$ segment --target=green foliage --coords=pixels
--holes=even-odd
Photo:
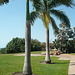
[[[41,64],[40,62],[44,61],[45,57],[43,56],[38,56],[40,57],[36,56],[37,57],[33,56],[31,58],[31,62],[32,68],[32,70],[33,68],[32,73],[39,75],[68,75],[68,71],[69,61],[63,60],[65,61],[61,60],[63,61],[59,60],[58,59],[57,57],[51,57],[52,60],[53,61],[51,62],[55,64]],[[12,75],[13,72],[22,72],[23,70],[24,60],[24,56],[11,56],[14,54],[0,54],[0,75]]]
[[[41,50],[41,43],[37,40],[35,39],[34,41],[32,38],[31,43],[31,51],[37,51]]]
[[[63,22],[59,25],[61,29],[59,31],[59,35],[58,33],[57,38],[54,42],[54,44],[55,48],[59,49],[64,52],[68,53],[75,52],[75,39],[74,41],[75,34],[74,36],[75,31],[70,28],[65,27],[64,22]],[[71,41],[71,39],[72,39],[72,40]]]
[[[51,17],[50,16],[52,26],[54,31],[54,34],[58,34],[58,31],[59,29],[56,24],[53,18]]]
[[[44,51],[46,50],[46,43],[44,42],[42,43],[41,44],[41,50]]]
[[[68,51],[70,53],[75,53],[75,44],[74,40],[69,40]]]
[[[51,0],[53,1],[49,4],[49,8],[52,8],[62,5],[69,7],[75,6],[75,5],[73,1],[75,0]]]
[[[58,10],[54,10],[54,9],[50,11],[52,15],[53,14],[55,16],[61,21],[65,23],[65,26],[70,27],[70,23],[69,19],[66,14],[62,11]]]
[[[10,0],[0,0],[0,5],[7,4],[9,1]]]
[[[57,39],[58,40],[54,41],[54,46],[56,49],[60,49],[61,50],[64,52],[69,53],[75,53],[75,44],[74,40],[72,40],[64,41],[66,40],[62,41],[61,39],[61,41]]]
[[[62,11],[53,9],[55,7],[63,5],[69,7],[71,7],[75,5],[73,1],[74,0],[65,0],[67,1],[63,0],[35,0],[37,1],[31,0],[33,3],[33,5],[36,11],[32,12],[31,17],[30,15],[31,19],[30,22],[31,20],[31,24],[33,24],[37,17],[41,19],[42,20],[45,27],[48,28],[49,28],[49,24],[51,24],[53,28],[55,34],[59,33],[58,32],[58,28],[59,29],[56,24],[54,20],[51,16],[52,13],[54,16],[55,16],[61,21],[65,23],[65,26],[70,27],[70,22],[66,14]],[[37,3],[38,3],[38,4],[37,5]]]
[[[24,52],[25,48],[24,49],[25,45],[25,40],[20,38],[14,38],[6,45],[6,49],[7,53],[15,53]]]
[[[0,53],[5,53],[3,54],[8,53],[18,53],[25,52],[25,39],[23,38],[24,39],[20,38],[16,37],[18,38],[13,38],[6,46],[6,48],[2,48],[0,51]],[[38,51],[45,50],[45,46],[46,44],[45,43],[41,43],[41,42],[35,39],[32,39],[31,42],[31,51]]]
[[[7,52],[6,53],[6,48],[1,48],[0,53],[2,54],[6,54]]]
[[[38,16],[38,13],[34,11],[30,13],[30,22],[33,26],[34,22]]]

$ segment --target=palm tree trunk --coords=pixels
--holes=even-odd
[[[49,51],[49,29],[46,29],[46,53],[45,62],[47,63],[51,63],[51,61]]]
[[[26,6],[27,4],[26,8],[27,7],[26,11],[27,9],[26,15],[26,19],[25,32],[25,59],[23,71],[23,75],[31,75],[32,74],[31,63],[30,52],[31,54],[31,27],[29,17],[29,0],[26,0]]]

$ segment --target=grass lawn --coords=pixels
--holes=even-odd
[[[75,55],[75,53],[70,53],[71,55]]]
[[[47,52],[45,51],[32,51],[31,54],[41,54],[43,52]]]
[[[47,52],[45,51],[33,51],[30,53],[35,54],[41,54],[43,52]],[[51,51],[49,52],[53,52],[55,51]]]
[[[38,75],[68,75],[68,71],[69,61],[61,61],[57,59],[59,58],[55,57],[51,57],[52,63],[56,63],[54,64],[42,64],[38,62],[44,61],[45,57],[43,56],[37,56],[39,57],[35,56],[33,56],[31,57],[32,69],[33,73],[37,74]],[[22,72],[24,63],[24,56],[11,56],[14,54],[0,54],[0,75],[12,75],[13,72]]]

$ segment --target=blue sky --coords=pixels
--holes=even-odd
[[[11,39],[16,37],[25,38],[25,29],[26,15],[26,0],[10,0],[10,2],[6,5],[0,6],[0,48],[2,48],[6,46],[6,45]],[[37,19],[34,24],[35,25],[31,27],[31,36],[33,39],[37,39],[42,42],[43,42],[47,41],[45,39],[45,29],[41,20]],[[71,27],[72,29],[75,25],[75,13],[74,15],[75,11],[75,7],[71,9],[72,8],[66,8],[63,6],[61,6],[55,9],[63,9],[64,12],[65,10],[65,12],[68,16],[71,22]],[[53,31],[51,25],[50,26],[50,42],[51,42],[55,39],[55,35],[54,37]],[[58,20],[53,16],[54,17],[57,24],[58,26],[60,22],[59,20]],[[32,6],[31,2],[30,5],[30,11],[33,9]]]

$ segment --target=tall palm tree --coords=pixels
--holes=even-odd
[[[36,6],[35,9],[37,10],[30,14],[32,15],[31,18],[31,23],[33,24],[35,19],[38,17],[42,20],[44,25],[46,28],[46,54],[45,61],[46,63],[50,63],[51,61],[49,53],[49,24],[51,24],[54,30],[54,33],[57,34],[58,32],[58,28],[54,20],[51,16],[51,14],[57,17],[60,21],[64,22],[67,27],[70,27],[70,22],[68,18],[64,12],[59,10],[54,9],[54,7],[61,6],[59,5],[64,5],[68,7],[72,7],[70,6],[74,5],[72,0],[65,0],[67,1],[63,0],[41,0],[41,2],[39,6],[39,8],[38,10]]]
[[[29,0],[26,0],[26,19],[25,32],[25,59],[23,71],[23,75],[25,75],[28,74],[26,75],[32,74],[31,63],[30,55],[31,47],[31,28],[29,16]]]
[[[31,54],[31,29],[30,18],[29,7],[29,0],[26,0],[26,19],[25,32],[25,59],[23,71],[23,75],[31,75],[32,74],[31,63],[30,52]],[[35,6],[38,10],[39,6],[38,5],[40,4],[40,0],[30,0],[32,3],[33,1],[33,6]]]

